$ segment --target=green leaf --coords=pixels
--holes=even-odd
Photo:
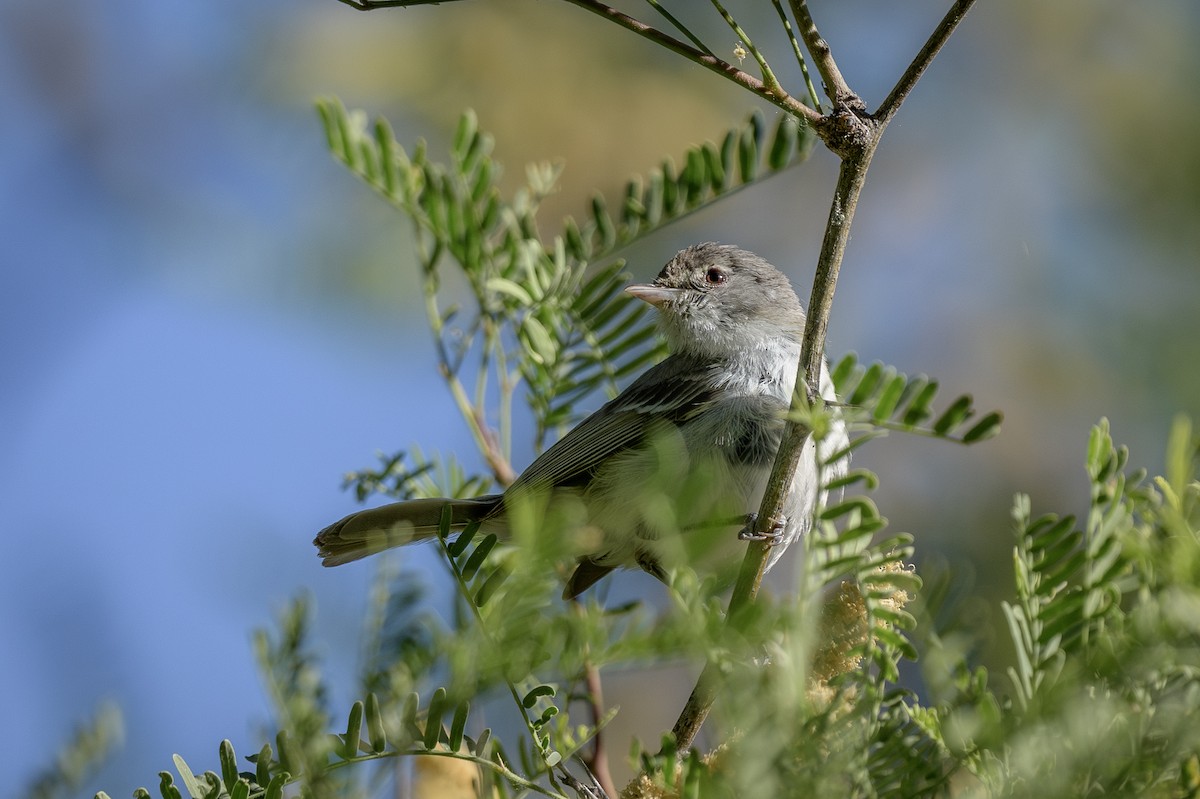
[[[923,384],[907,407],[902,420],[904,424],[911,426],[917,426],[931,415],[929,407],[938,389],[938,382],[930,380]]]
[[[477,119],[473,110],[467,109],[460,117],[456,129],[452,147],[452,151],[460,161],[467,161],[472,151],[478,146],[479,134]]]
[[[281,730],[277,733],[276,740],[276,749],[279,755],[279,762],[283,770],[294,773],[298,773],[301,769],[301,764],[295,753],[295,748],[291,740],[287,730]]]
[[[606,202],[601,194],[595,194],[592,200],[592,214],[598,240],[598,246],[602,249],[607,249],[613,246],[616,240],[616,234],[612,219],[609,215]]]
[[[891,418],[897,407],[908,382],[905,376],[893,372],[886,379],[874,403],[875,407],[872,415],[877,422],[881,422]]]
[[[447,693],[445,687],[439,687],[435,691],[430,701],[426,716],[423,740],[425,750],[431,750],[435,749],[440,739],[442,728],[442,719],[445,712]]]
[[[358,756],[364,711],[364,705],[360,700],[353,703],[349,715],[341,752],[342,759],[348,759]]]
[[[461,569],[461,576],[464,582],[470,581],[475,575],[499,540],[496,534],[488,534],[474,550]]]
[[[663,179],[663,189],[664,211],[667,218],[677,217],[681,209],[683,195],[680,188],[673,161],[667,159],[662,162],[660,169]]]
[[[387,747],[387,738],[382,714],[377,696],[373,691],[366,696],[365,715],[371,751],[375,753],[383,753]]]
[[[525,288],[513,281],[500,277],[491,277],[485,285],[489,292],[505,294],[514,298],[523,306],[528,307],[534,305],[534,299]]]
[[[645,214],[645,207],[641,199],[642,194],[640,178],[635,177],[626,183],[624,200],[621,205],[622,223],[623,228],[631,234],[635,232]]]
[[[387,197],[395,202],[399,197],[400,181],[397,170],[397,147],[392,129],[386,119],[381,117],[376,120],[374,127],[374,141],[379,153],[380,172],[382,187]]]
[[[457,706],[452,721],[448,741],[448,747],[450,752],[457,752],[462,748],[463,736],[469,711],[469,702],[464,700]]]
[[[777,171],[785,167],[791,159],[797,140],[798,125],[791,117],[783,117],[777,127],[768,158],[768,164],[773,171]]]
[[[831,371],[831,379],[839,394],[845,395],[852,387],[847,384],[852,375],[856,372],[857,366],[857,357],[852,352],[845,355],[836,363]]]
[[[290,780],[290,774],[286,771],[274,775],[267,787],[263,799],[282,799],[283,790]]]
[[[488,745],[491,740],[491,732],[490,728],[485,728],[471,746],[471,752],[478,757],[489,758]]]
[[[848,470],[843,476],[826,482],[824,487],[829,491],[834,491],[862,482],[865,490],[872,490],[878,487],[878,477],[870,470],[858,468]]]
[[[650,174],[647,180],[647,186],[642,199],[644,210],[643,218],[648,227],[657,227],[662,221],[664,212],[664,180],[661,172],[655,171]]]
[[[219,797],[228,795],[224,788],[220,777],[214,771],[205,771],[202,776],[205,784],[204,795],[204,799],[219,799]]]
[[[972,407],[972,398],[968,395],[963,395],[958,397],[944,413],[934,422],[933,429],[936,434],[945,435],[968,419],[973,414]]]
[[[457,537],[447,545],[447,552],[451,557],[456,559],[461,556],[473,539],[479,530],[481,525],[478,521],[467,525]]]
[[[186,762],[177,754],[171,756],[185,788],[193,799],[203,799],[207,792],[205,786],[202,786]]]
[[[847,401],[852,405],[862,405],[873,395],[883,376],[884,368],[882,364],[875,362],[870,365],[861,376],[855,389]]]
[[[554,686],[546,684],[539,684],[527,692],[522,700],[522,705],[528,709],[534,707],[540,697],[546,696],[552,697],[556,694],[556,690]]]
[[[738,166],[740,180],[744,183],[752,182],[757,176],[759,155],[759,138],[761,138],[761,129],[751,125],[742,129],[738,142]],[[760,120],[761,116],[754,116],[751,120]]]
[[[984,416],[963,434],[962,441],[968,444],[986,440],[999,434],[1003,417],[1001,413],[993,411]]]
[[[258,785],[265,786],[269,784],[270,780],[270,768],[272,761],[272,746],[266,742],[254,758],[255,770],[255,780]]]
[[[705,165],[705,170],[708,176],[709,188],[715,193],[721,193],[726,188],[726,172],[721,155],[713,144],[705,144],[701,150]]]
[[[852,496],[839,503],[827,507],[822,510],[819,519],[832,520],[856,510],[860,511],[870,518],[879,516],[878,510],[874,503],[868,498],[863,496]]]
[[[415,691],[409,693],[405,700],[402,712],[402,727],[406,734],[413,740],[420,740],[424,734],[418,722],[418,712],[420,700],[419,694]]]
[[[487,578],[474,594],[474,601],[477,607],[481,608],[486,605],[495,592],[506,580],[510,573],[507,569],[501,568],[496,568]]]
[[[159,771],[160,782],[159,787],[161,796],[165,799],[183,799],[182,794],[174,784],[172,775],[167,771]]]
[[[693,208],[698,204],[708,186],[709,181],[707,172],[706,161],[700,149],[693,149],[688,151],[686,155],[684,171],[680,176],[681,192],[686,199],[685,205],[689,208]]]
[[[530,355],[536,363],[546,365],[552,364],[556,361],[557,349],[551,336],[544,325],[531,315],[524,318],[521,328],[525,342],[530,346]]]
[[[238,764],[235,752],[230,741],[226,738],[219,746],[219,758],[222,780],[226,789],[231,792],[240,779]]]

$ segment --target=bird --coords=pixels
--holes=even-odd
[[[447,507],[452,531],[473,523],[504,538],[509,532],[508,510],[523,498],[546,492],[550,502],[581,504],[591,536],[565,584],[563,597],[573,599],[615,569],[638,567],[666,583],[669,570],[684,557],[732,562],[724,546],[704,548],[714,540],[733,542],[746,531],[761,500],[782,435],[796,377],[806,317],[789,279],[765,259],[734,246],[707,241],[684,249],[670,259],[652,283],[626,286],[626,293],[655,307],[669,353],[536,458],[503,493],[467,499],[427,498],[403,501],[353,513],[321,530],[314,541],[324,566],[337,566],[380,551],[437,536]],[[805,444],[767,564],[768,569],[811,527],[814,508],[826,495],[824,484],[846,473],[848,442],[845,424],[836,414],[819,444],[811,436]],[[826,363],[822,362],[818,390],[825,401],[837,401]]]

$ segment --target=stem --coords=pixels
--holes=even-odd
[[[763,81],[712,55],[707,54],[597,0],[565,0],[570,3],[596,14],[700,65],[742,86],[755,94],[810,124],[816,124],[821,118],[819,113],[780,89],[773,91]]]
[[[807,317],[792,410],[810,402],[818,393],[825,335],[834,292],[851,224],[869,165],[878,141],[878,135],[856,156],[843,159],[819,259]],[[756,530],[764,533],[787,521],[782,511],[810,430],[797,422],[789,421],[786,426],[771,475],[760,506]],[[682,752],[691,746],[715,699],[720,667],[710,661],[706,666],[673,729],[676,745]],[[734,625],[744,609],[753,603],[760,588],[771,546],[766,540],[749,543],[730,601],[727,617]]]
[[[506,460],[511,459],[512,447],[512,399],[519,376],[515,377],[508,372],[506,355],[502,344],[498,347],[497,366],[499,389],[499,444],[501,452]]]
[[[818,96],[807,67],[807,64],[791,23],[782,6],[781,0],[771,0],[791,44],[806,86],[813,108],[820,112],[822,108],[822,104]]]
[[[759,66],[765,86],[773,93],[784,91],[761,53],[741,27],[723,6],[719,0],[709,0],[732,30],[747,47]]]
[[[450,553],[445,534],[447,522],[443,522],[443,528],[436,537],[442,556],[443,561],[454,578],[460,596],[471,611],[483,637],[489,647],[495,651],[499,649],[486,624],[479,605],[476,604],[457,561]],[[536,750],[541,751],[536,743],[539,733],[514,683],[505,675],[503,679],[519,712]],[[556,788],[560,788],[554,775],[554,767],[547,765],[545,774],[550,781]]]
[[[880,119],[864,119],[860,131],[866,134],[850,147],[837,151],[842,160],[809,302],[792,410],[818,397],[825,338],[836,285],[851,226],[868,169],[885,127],[974,0],[958,0],[929,38],[880,109]],[[811,431],[795,421],[788,421],[759,510],[757,531],[766,533],[784,520],[783,506],[796,471],[802,449]],[[793,9],[802,27],[802,35],[835,101],[835,110],[857,99],[845,83],[826,44],[813,24],[804,0],[791,0]],[[689,749],[715,698],[719,668],[712,660],[706,666],[673,729],[677,748]],[[764,541],[749,544],[729,603],[728,620],[736,624],[741,611],[755,601],[771,547]]]
[[[447,750],[429,750],[421,749],[410,751],[395,751],[369,754],[338,760],[327,765],[326,771],[334,771],[351,765],[370,761],[407,756],[434,757],[443,757],[468,761],[491,770],[520,788],[557,799],[568,799],[563,793],[555,792],[527,779],[498,762],[474,755],[451,752]],[[303,774],[288,781],[290,785],[302,780]]]
[[[565,0],[570,3],[596,14],[728,79],[811,125],[821,120],[821,114],[790,95],[775,82],[774,87],[715,56],[703,46],[698,48],[681,41],[661,31],[598,0]],[[369,11],[378,9],[442,3],[452,0],[337,0],[359,11]]]
[[[694,34],[656,0],[646,0],[654,9],[677,29],[681,33],[688,38],[697,49],[708,55],[713,55],[710,49]]]
[[[821,37],[808,9],[806,0],[788,0],[800,28],[800,34],[822,78],[825,90],[836,108],[856,97],[844,79],[833,57],[828,43]]]
[[[419,253],[425,277],[424,288],[426,312],[437,349],[439,371],[450,390],[460,414],[468,425],[477,447],[485,459],[496,481],[503,486],[508,486],[515,480],[516,474],[507,457],[505,449],[495,433],[487,425],[481,405],[473,404],[450,359],[444,343],[444,327],[437,299],[438,285],[436,263],[442,252],[441,245],[435,242],[432,252],[425,246],[419,225],[416,233]],[[488,346],[485,342],[481,379],[486,376]]]
[[[592,754],[587,760],[587,765],[593,776],[610,798],[618,795],[609,767],[607,751],[604,742],[604,730],[600,728],[604,715],[604,704],[601,679],[599,669],[588,661],[584,674],[589,706],[593,725],[597,729],[594,736]]]
[[[938,52],[976,0],[957,0],[940,22],[875,114],[875,118],[884,125],[889,122]]]
[[[448,0],[338,0],[338,1],[360,11],[368,11],[380,8],[399,7],[403,7],[419,5],[432,5],[450,1]]]

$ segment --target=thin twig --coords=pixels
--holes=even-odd
[[[801,352],[799,376],[805,380],[810,397],[815,397],[818,391],[825,339],[837,280],[857,205],[869,165],[879,140],[880,128],[867,146],[855,157],[843,159],[828,219],[809,304]],[[798,380],[797,391],[803,387]]]
[[[609,766],[607,750],[605,744],[604,730],[599,728],[604,720],[604,704],[601,679],[598,667],[588,661],[584,674],[589,707],[592,717],[592,724],[598,730],[593,738],[592,755],[586,759],[586,765],[607,796],[616,798],[617,792]]]
[[[788,0],[798,23],[800,34],[822,78],[826,93],[833,102],[835,108],[841,106],[856,96],[847,84],[838,67],[827,42],[821,37],[808,9],[806,0]]]
[[[598,0],[564,0],[596,14],[728,79],[811,125],[815,125],[821,118],[820,113],[793,97],[776,84],[774,89],[767,83],[715,56],[705,47],[697,48],[665,33]],[[449,2],[454,0],[337,0],[344,4],[361,11]]]
[[[845,158],[842,163],[814,281],[798,370],[797,393],[793,400],[793,411],[802,403],[808,403],[820,376],[825,336],[834,291],[855,209],[878,138],[856,158]],[[783,508],[797,470],[801,452],[810,432],[803,424],[788,421],[759,510],[757,530],[765,534],[775,526],[786,523]],[[711,661],[706,666],[673,729],[676,745],[682,751],[691,746],[715,699],[719,667]],[[743,611],[755,601],[772,545],[764,540],[750,542],[730,599],[728,619],[735,624]]]
[[[861,119],[846,106],[856,99],[841,77],[802,0],[790,0],[802,27],[804,39],[834,95],[835,112],[818,126],[818,131],[848,121],[854,125],[851,136],[827,143],[841,158],[839,176],[828,218],[808,307],[792,411],[817,399],[824,347],[833,297],[852,222],[870,163],[886,124],[871,118]],[[764,534],[786,521],[783,510],[809,430],[795,421],[788,421],[759,510],[756,530]],[[681,751],[690,747],[715,698],[720,668],[711,660],[706,666],[673,729],[676,745]],[[771,546],[766,540],[749,544],[730,601],[728,615],[730,623],[737,624],[742,611],[754,601],[760,587]],[[897,85],[894,105],[885,105],[889,120],[927,65],[973,0],[959,0],[905,74],[912,78]]]
[[[409,750],[397,750],[366,754],[330,762],[324,767],[328,773],[357,764],[373,761],[411,756],[428,757],[438,757],[471,762],[481,767],[489,769],[521,789],[557,799],[568,799],[564,793],[552,791],[508,768],[501,762],[471,754],[439,749],[414,748]],[[291,785],[305,778],[303,774],[291,777],[285,784]]]
[[[885,125],[889,122],[938,52],[976,0],[957,0],[941,21],[874,115],[879,122]]]
[[[516,474],[506,454],[507,449],[494,431],[488,425],[484,411],[480,404],[473,404],[457,374],[457,368],[451,361],[444,342],[444,321],[437,302],[438,282],[436,267],[442,253],[442,246],[435,240],[432,252],[426,247],[419,227],[416,233],[418,250],[425,276],[424,289],[426,312],[437,347],[439,372],[450,390],[460,414],[466,422],[480,452],[484,457],[496,481],[505,488],[516,480]],[[486,361],[483,369],[486,376]]]
[[[822,111],[822,104],[812,81],[803,52],[797,39],[790,19],[783,8],[781,0],[771,0],[790,42],[814,109]]]
[[[699,50],[708,55],[713,55],[712,51],[694,34],[663,6],[656,0],[646,0],[646,2],[677,29],[681,33]]]
[[[421,5],[434,5],[452,1],[453,0],[338,0],[338,1],[360,11],[368,11],[383,8],[403,7]]]
[[[763,81],[767,88],[773,93],[783,92],[782,87],[762,54],[750,39],[740,25],[724,7],[719,0],[709,0],[731,29],[747,47],[755,60],[759,65]]]
[[[811,125],[815,125],[821,118],[819,113],[782,90],[772,91],[763,81],[712,55],[707,54],[597,0],[565,0],[570,3],[596,14],[662,46],[734,82]]]
[[[459,595],[470,610],[481,634],[488,647],[495,651],[499,651],[497,643],[484,619],[480,605],[476,603],[463,572],[455,558],[450,552],[445,534],[448,530],[450,514],[448,506],[443,512],[442,528],[436,537],[442,556],[442,561],[454,579]],[[504,682],[519,712],[532,741],[537,741],[539,736],[539,728],[534,722],[527,707],[520,696],[515,683],[505,676]],[[554,773],[554,767],[547,763],[545,774],[555,789],[560,787]],[[560,769],[569,776],[564,765],[560,763]]]

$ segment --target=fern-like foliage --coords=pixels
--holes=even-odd
[[[734,626],[725,624],[705,582],[683,570],[672,581],[673,611],[655,618],[637,610],[555,606],[554,563],[571,545],[553,536],[537,536],[537,524],[508,544],[477,529],[438,540],[467,614],[448,628],[419,621],[411,595],[392,605],[378,624],[392,642],[375,650],[374,685],[333,734],[316,662],[307,651],[303,600],[282,618],[277,636],[259,636],[260,659],[286,728],[241,765],[226,741],[218,747],[216,768],[202,773],[176,757],[173,772],[161,772],[157,792],[166,799],[278,797],[295,782],[310,796],[355,796],[362,789],[347,766],[411,756],[450,759],[478,768],[484,796],[582,796],[573,781],[574,760],[598,727],[571,721],[573,689],[562,689],[587,656],[607,665],[704,654],[723,664],[718,721],[734,731],[714,754],[678,753],[668,741],[656,755],[638,754],[646,795],[829,796],[1190,796],[1199,789],[1200,646],[1194,610],[1200,604],[1200,483],[1195,477],[1200,445],[1182,419],[1172,432],[1167,472],[1151,483],[1128,471],[1128,453],[1113,445],[1106,422],[1094,428],[1085,458],[1092,502],[1080,530],[1071,517],[1031,517],[1029,498],[1017,497],[1014,599],[1006,609],[1018,662],[1003,685],[961,660],[940,659],[954,674],[930,706],[896,684],[903,660],[914,658],[908,600],[921,584],[908,566],[913,544],[908,536],[886,534],[886,522],[867,495],[839,499],[819,511],[816,528],[804,543],[804,572],[797,597],[778,603],[765,598]],[[498,695],[524,728],[511,758],[474,709]],[[377,603],[396,595],[392,586],[380,586]],[[537,520],[544,509],[530,508],[524,517]]]
[[[991,411],[978,417],[971,395],[959,395],[939,412],[933,410],[939,386],[937,381],[923,375],[909,377],[890,366],[877,362],[864,367],[852,352],[837,362],[831,371],[831,377],[842,403],[843,413],[849,423],[869,426],[877,432],[895,430],[969,444],[985,440],[998,434],[1003,417],[999,411]]]
[[[1105,795],[1171,797],[1196,795],[1200,788],[1200,730],[1194,722],[1200,711],[1200,637],[1193,608],[1200,607],[1200,583],[1194,579],[1200,559],[1200,484],[1195,477],[1200,448],[1188,422],[1180,419],[1172,432],[1167,475],[1149,485],[1141,472],[1127,473],[1128,452],[1113,444],[1107,420],[1092,429],[1085,462],[1092,498],[1082,530],[1074,518],[1049,514],[1033,519],[1030,498],[1020,494],[1014,503],[1017,543],[1014,552],[1015,600],[1003,606],[1017,661],[1009,671],[1010,692],[988,684],[984,672],[962,669],[957,694],[938,708],[922,708],[916,715],[925,730],[958,755],[961,764],[979,783],[978,795],[1013,797]]]
[[[286,795],[354,797],[377,792],[392,770],[379,767],[369,791],[357,766],[423,756],[475,768],[481,797],[594,795],[578,762],[614,711],[578,722],[584,670],[684,660],[717,664],[720,684],[714,722],[725,745],[709,755],[677,751],[668,735],[655,755],[637,750],[644,796],[1200,796],[1200,648],[1195,609],[1200,606],[1200,486],[1195,477],[1198,443],[1183,420],[1173,430],[1166,474],[1152,484],[1127,471],[1128,454],[1113,444],[1106,422],[1093,431],[1085,464],[1091,488],[1087,519],[1033,515],[1028,497],[1016,501],[1015,598],[1003,608],[1017,657],[1003,686],[963,658],[938,654],[949,669],[928,705],[899,684],[903,667],[916,658],[910,600],[923,586],[912,568],[913,537],[892,533],[869,493],[878,478],[860,467],[827,482],[831,499],[817,509],[793,596],[765,598],[726,620],[715,580],[681,564],[670,572],[667,610],[653,615],[638,605],[607,609],[593,598],[567,606],[558,599],[562,569],[584,547],[588,532],[572,502],[529,496],[509,508],[511,540],[472,526],[452,538],[447,517],[435,544],[457,593],[449,621],[421,609],[419,590],[385,558],[371,595],[362,686],[343,723],[333,721],[320,668],[307,643],[308,601],[301,599],[255,643],[279,724],[271,740],[241,763],[228,742],[219,744],[215,769],[200,772],[178,757],[157,783],[163,799],[272,799]],[[399,146],[382,120],[369,129],[361,116],[325,102],[321,110],[334,153],[414,221],[427,307],[443,374],[492,471],[489,476],[470,474],[455,461],[409,449],[347,478],[360,494],[468,496],[503,481],[509,401],[522,382],[541,437],[570,421],[581,398],[619,382],[657,356],[643,306],[624,297],[620,262],[600,264],[628,241],[803,157],[806,139],[784,122],[770,142],[757,116],[722,139],[629,184],[619,205],[597,199],[588,218],[544,240],[537,229],[536,209],[558,175],[552,167],[532,168],[525,187],[506,199],[496,186],[490,140],[464,115],[446,166]],[[832,371],[841,402],[799,411],[816,438],[826,435],[835,412],[850,425],[853,449],[891,429],[970,444],[996,434],[1001,415],[977,412],[969,395],[939,403],[936,382],[847,356]],[[440,287],[448,264],[460,270],[470,295],[468,311],[446,306]],[[509,752],[488,724],[502,708],[518,729]],[[499,435],[485,424],[499,407]]]
[[[541,200],[553,190],[559,169],[544,163],[527,168],[527,185],[506,200],[496,184],[500,168],[491,158],[492,141],[468,111],[459,121],[448,165],[429,161],[423,143],[408,153],[394,138],[388,123],[380,118],[368,130],[364,114],[347,112],[337,101],[318,103],[331,151],[355,173],[414,220],[424,266],[427,303],[444,370],[456,377],[477,336],[483,338],[477,393],[489,368],[498,368],[502,392],[519,377],[527,383],[527,398],[535,416],[539,449],[547,433],[572,420],[576,403],[599,388],[614,392],[620,380],[662,356],[653,339],[649,307],[621,293],[628,278],[620,261],[594,268],[621,247],[756,180],[805,159],[813,143],[811,133],[785,116],[777,125],[769,143],[761,115],[726,133],[720,145],[705,144],[687,151],[679,170],[668,160],[650,174],[629,180],[616,213],[601,195],[594,196],[590,213],[581,224],[567,218],[559,234],[543,239],[536,215]],[[443,311],[437,301],[442,261],[451,260],[466,278],[476,307],[469,318],[460,321],[457,305]],[[463,398],[464,414],[479,414],[480,402],[468,408]]]
[[[1014,557],[1017,603],[1003,605],[1016,650],[1017,662],[1010,672],[1018,702],[1026,710],[1038,697],[1046,683],[1058,680],[1069,657],[1083,654],[1103,638],[1111,625],[1123,625],[1121,603],[1125,591],[1135,585],[1127,580],[1132,567],[1131,553],[1121,542],[1136,526],[1135,506],[1145,502],[1141,474],[1128,478],[1124,473],[1128,457],[1126,448],[1114,448],[1106,421],[1092,430],[1086,466],[1091,485],[1091,500],[1085,532],[1075,529],[1075,517],[1044,516],[1031,522],[1029,496],[1018,495],[1013,509],[1019,538]]]

